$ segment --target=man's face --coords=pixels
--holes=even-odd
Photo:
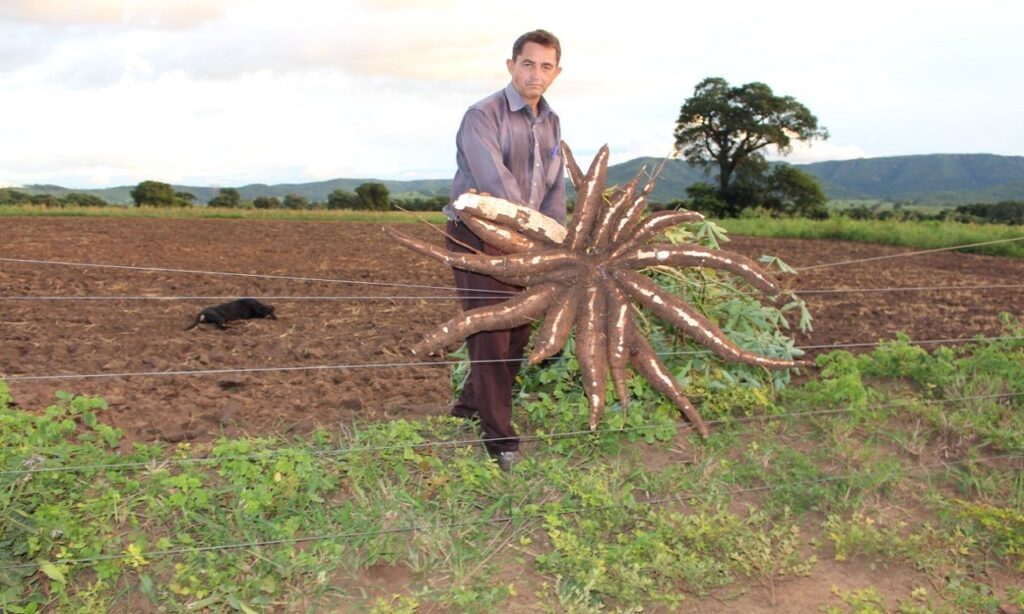
[[[507,60],[507,66],[512,79],[513,86],[527,103],[534,106],[561,71],[561,67],[557,65],[556,50],[533,42],[527,42],[517,58]]]

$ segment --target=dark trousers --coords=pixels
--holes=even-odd
[[[531,325],[527,324],[508,330],[482,331],[466,338],[470,360],[470,371],[460,397],[451,411],[452,415],[467,418],[478,416],[488,450],[494,452],[518,450],[519,440],[511,423],[512,407],[512,390],[531,331]],[[452,269],[462,308],[466,310],[500,303],[511,296],[508,292],[519,292],[521,288],[502,283],[488,276],[457,269]],[[482,253],[497,254],[501,252],[485,244],[463,224],[449,221],[447,227],[448,238],[445,243],[449,250],[457,252],[471,252],[463,244],[470,246]]]

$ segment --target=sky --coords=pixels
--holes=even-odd
[[[793,163],[926,153],[988,153],[1024,156],[1024,79],[1019,78],[1024,52],[1024,4],[1016,1],[864,0],[857,2],[798,1],[650,2],[563,1],[533,4],[464,0],[0,0],[0,187],[43,183],[83,189],[133,184],[147,179],[192,186],[238,186],[254,183],[296,183],[339,178],[414,179],[451,177],[455,169],[455,134],[466,107],[509,83],[505,64],[517,35],[541,27],[561,38],[563,71],[545,96],[562,119],[563,138],[585,162],[606,142],[614,164],[642,156],[666,157],[673,149],[673,131],[680,107],[704,77],[720,77],[735,85],[758,80],[806,105],[831,134],[830,140],[799,146],[786,159]]]

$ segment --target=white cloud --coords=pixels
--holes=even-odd
[[[84,26],[117,25],[163,28],[188,28],[220,17],[230,2],[226,0],[75,0],[71,2],[64,0],[6,0],[0,7],[0,18],[18,22],[39,24],[47,26]]]
[[[6,136],[21,147],[0,150],[0,177],[19,183],[61,183],[79,186],[106,185],[107,180],[131,184],[148,178],[178,183],[234,185],[253,182],[305,181],[338,177],[447,176],[454,166],[454,152],[441,158],[437,154],[438,143],[450,144],[464,104],[443,93],[399,92],[328,71],[287,76],[265,71],[226,81],[194,81],[182,72],[169,73],[154,81],[128,82],[101,88],[63,92],[55,85],[34,88],[39,98],[16,97],[11,113],[49,118],[45,124],[12,124]]]
[[[984,151],[1019,154],[1024,131],[1015,106],[1024,95],[1021,81],[1007,77],[1006,59],[1024,56],[1024,45],[1014,29],[1022,16],[1018,6],[983,0],[968,5],[942,1],[864,2],[855,7],[802,0],[782,0],[775,4],[737,0],[728,12],[692,11],[683,3],[629,10],[602,0],[550,3],[539,21],[535,12],[509,12],[498,19],[482,19],[479,5],[468,0],[82,0],[4,0],[0,5],[0,89],[5,95],[0,117],[0,179],[15,184],[44,181],[80,185],[135,182],[147,178],[227,185],[256,181],[301,181],[341,176],[446,177],[454,170],[454,134],[464,107],[506,84],[505,60],[516,35],[543,26],[562,37],[564,72],[549,93],[562,118],[564,135],[581,160],[608,141],[615,163],[642,155],[660,157],[671,151],[674,120],[698,80],[719,75],[736,84],[760,80],[806,104],[832,134],[832,140],[799,147],[786,160],[797,162],[934,151]]]
[[[856,145],[843,145],[825,141],[814,141],[793,143],[792,152],[785,156],[780,156],[777,151],[771,151],[768,157],[774,160],[784,160],[790,163],[799,164],[831,160],[844,160],[868,157],[867,151]]]

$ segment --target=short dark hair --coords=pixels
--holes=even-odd
[[[559,40],[555,35],[545,30],[539,29],[521,35],[514,43],[512,51],[512,56],[513,62],[521,53],[526,43],[531,42],[550,48],[555,49],[556,55],[556,63],[560,62],[561,49]]]

